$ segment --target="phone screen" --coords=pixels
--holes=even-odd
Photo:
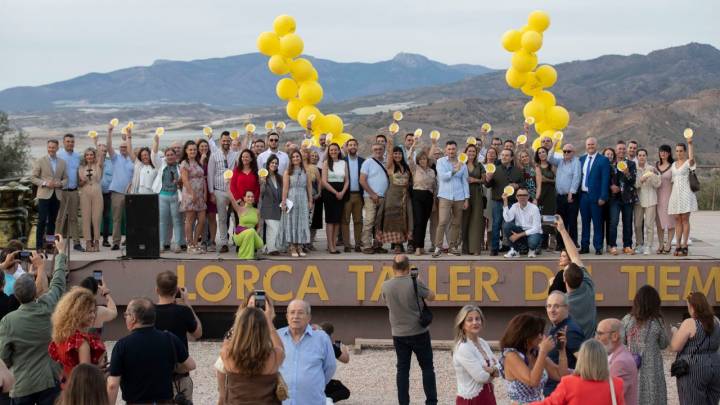
[[[45,240],[49,243],[54,243],[55,241],[55,235],[46,235]]]
[[[266,299],[265,291],[261,290],[257,290],[255,294],[255,307],[263,310],[265,309],[265,305]]]
[[[102,270],[94,270],[93,273],[93,278],[97,281],[99,285],[102,285]]]

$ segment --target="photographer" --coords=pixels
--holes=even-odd
[[[44,258],[42,254],[23,250],[23,246],[21,242],[17,240],[11,240],[0,256],[0,267],[4,273],[0,279],[0,320],[8,313],[17,309],[20,304],[14,294],[14,286],[17,279],[24,274],[28,273],[35,279],[36,297],[39,297],[48,290],[48,282],[44,267]]]
[[[424,283],[417,279],[417,271],[414,267],[412,273],[407,256],[400,254],[395,256],[393,263],[394,277],[384,282],[382,286],[382,296],[389,310],[389,317],[394,346],[397,358],[397,374],[396,378],[398,394],[398,402],[402,405],[409,404],[409,375],[412,352],[416,355],[422,371],[423,386],[426,398],[426,404],[437,404],[437,394],[431,342],[427,318],[421,325],[421,307],[425,306],[424,300],[432,301],[435,297],[435,293],[427,288]]]
[[[155,306],[156,316],[155,326],[158,330],[170,332],[179,338],[184,346],[185,350],[189,352],[187,335],[189,334],[195,339],[199,339],[202,335],[202,325],[188,301],[185,289],[179,289],[177,285],[178,281],[176,274],[170,271],[166,271],[158,274],[156,278],[156,291],[159,300]],[[175,392],[182,392],[187,399],[192,402],[193,382],[188,372],[175,372],[173,379],[173,387]]]
[[[350,391],[342,382],[336,379],[331,379],[325,387],[325,395],[335,403],[350,398]],[[347,346],[343,345],[341,341],[339,340],[333,342],[333,348],[336,360],[337,360],[345,364],[349,363],[350,359],[350,355]],[[334,331],[334,327],[332,323],[328,322],[324,322],[320,324],[320,328],[332,339]]]

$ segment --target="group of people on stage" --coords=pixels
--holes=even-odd
[[[48,155],[36,160],[31,177],[37,188],[39,218],[36,237],[39,248],[47,235],[57,231],[75,241],[75,250],[98,251],[101,244],[116,250],[121,246],[125,194],[158,194],[160,243],[163,251],[202,253],[208,251],[227,252],[232,243],[241,258],[255,258],[258,254],[277,255],[283,252],[298,258],[313,250],[316,231],[325,227],[328,253],[338,254],[341,243],[345,252],[386,253],[389,246],[395,253],[407,251],[420,255],[427,251],[426,236],[429,231],[431,255],[478,255],[488,249],[492,257],[504,252],[506,257],[535,256],[557,239],[557,250],[564,246],[550,226],[553,214],[562,216],[576,245],[589,254],[591,239],[596,254],[671,253],[671,240],[675,240],[674,256],[688,255],[689,215],[699,207],[690,183],[695,167],[692,139],[674,146],[660,145],[655,163],[651,153],[633,140],[600,150],[596,138],[585,139],[585,154],[578,156],[573,144],[545,137],[536,151],[524,144],[491,136],[483,130],[479,139],[471,138],[463,146],[450,139],[442,145],[434,136],[428,145],[411,132],[396,144],[394,135],[379,134],[373,139],[368,157],[360,157],[356,138],[339,145],[323,133],[319,138],[319,146],[311,142],[312,122],[308,122],[308,131],[300,145],[287,141],[281,151],[282,130],[271,129],[264,138],[248,132],[242,140],[225,131],[216,140],[210,135],[160,148],[160,136],[156,134],[150,147],[132,148],[132,129],[125,129],[122,141],[113,143],[113,128],[109,127],[106,143],[85,150],[82,155],[74,151],[75,136],[65,134],[60,151],[57,140],[47,141]],[[82,214],[84,249],[78,236],[79,210]],[[582,220],[582,235],[578,241],[578,212]],[[622,245],[618,245],[618,229],[622,219]],[[659,242],[654,249],[655,232]]]

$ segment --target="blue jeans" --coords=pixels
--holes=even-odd
[[[159,194],[159,208],[160,220],[159,224],[160,232],[160,247],[168,245],[168,230],[171,230],[171,235],[174,235],[173,241],[176,246],[181,246],[181,240],[183,225],[179,210],[179,202],[175,194],[171,195]],[[172,223],[172,229],[169,228],[169,223]]]
[[[543,234],[532,234],[525,237],[521,237],[514,242],[511,241],[511,245],[513,249],[519,252],[524,252],[528,250],[537,250],[541,243],[543,238]],[[518,226],[516,226],[514,221],[506,222],[503,226],[503,233],[509,236],[513,233],[520,233],[524,232],[524,229]]]
[[[622,234],[623,248],[632,247],[632,237],[634,224],[633,219],[634,204],[630,203],[624,203],[618,199],[610,199],[610,222],[608,228],[607,243],[609,247],[617,247],[617,235],[620,216],[622,213],[623,236]]]
[[[61,394],[60,385],[55,386],[26,396],[11,398],[10,403],[12,405],[51,405],[55,404],[55,400]]]
[[[398,403],[402,405],[407,405],[410,403],[409,394],[409,374],[410,370],[412,353],[415,353],[417,359],[421,369],[422,375],[423,387],[426,398],[425,404],[434,405],[438,403],[437,397],[436,383],[433,362],[433,353],[431,345],[431,339],[428,331],[419,335],[398,337],[393,335],[393,342],[397,358],[397,371],[396,380],[398,396]]]
[[[580,192],[580,210],[582,223],[581,244],[581,249],[589,249],[590,239],[590,227],[592,222],[593,232],[593,244],[596,251],[603,251],[603,242],[604,236],[603,225],[602,206],[598,205],[597,200],[592,201],[586,192]]]
[[[501,201],[491,200],[492,208],[492,233],[491,250],[499,251],[500,245],[500,232],[503,226],[503,202]]]

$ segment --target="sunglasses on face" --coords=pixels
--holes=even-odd
[[[569,150],[563,150],[564,155],[565,154],[569,154],[574,152],[570,150]]]
[[[530,195],[526,194],[516,194],[517,197],[527,197]]]
[[[273,143],[274,142],[278,142],[278,139],[269,139],[269,142]]]

